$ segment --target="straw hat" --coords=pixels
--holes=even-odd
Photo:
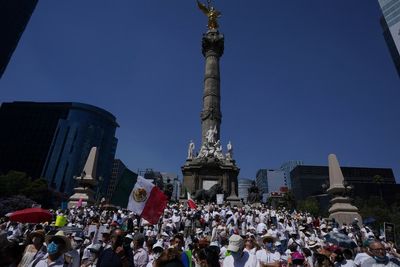
[[[52,242],[54,240],[63,240],[61,241],[65,243],[65,249],[61,252],[64,253],[72,249],[70,240],[65,235],[63,231],[59,231],[54,235],[52,235],[46,236],[45,241],[48,244]]]
[[[276,240],[277,239],[270,235],[263,235],[262,238],[263,243],[269,242],[267,243],[274,243]]]
[[[37,230],[30,233],[30,238],[33,239],[35,237],[40,237],[42,240],[43,242],[45,238],[45,231],[43,230]]]

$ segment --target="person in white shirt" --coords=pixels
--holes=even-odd
[[[257,266],[279,266],[281,257],[280,253],[275,249],[274,242],[274,238],[270,236],[265,236],[263,239],[263,249],[256,251]]]
[[[263,235],[263,231],[267,229],[267,227],[265,223],[263,222],[259,222],[261,223],[258,223],[256,230],[257,234],[261,235],[262,233]]]
[[[257,249],[255,245],[255,240],[251,238],[248,238],[245,240],[245,244],[244,251],[248,252],[250,254],[255,255],[256,253],[256,249]]]
[[[238,235],[232,235],[229,239],[229,244],[227,249],[230,253],[230,255],[225,257],[223,261],[223,267],[256,267],[257,265],[257,261],[255,256],[243,250],[244,248],[244,242],[243,238]]]

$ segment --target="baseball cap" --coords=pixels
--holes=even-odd
[[[242,237],[234,234],[229,239],[229,244],[227,249],[228,251],[237,252],[244,247],[244,242]]]

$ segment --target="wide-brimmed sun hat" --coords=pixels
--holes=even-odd
[[[48,244],[55,240],[61,240],[65,245],[65,247],[63,251],[60,252],[64,253],[72,249],[70,239],[67,237],[65,235],[63,231],[59,231],[54,235],[50,235],[46,236],[45,241]]]
[[[31,232],[29,236],[32,240],[34,237],[38,237],[42,239],[43,242],[45,239],[45,231],[43,230],[37,230],[32,232]]]

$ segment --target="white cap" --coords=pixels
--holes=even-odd
[[[154,244],[152,248],[153,248],[153,249],[157,247],[164,248],[163,245],[162,241],[158,240],[160,241],[158,241]]]
[[[228,251],[237,252],[244,247],[244,242],[242,237],[234,234],[229,239],[229,244],[227,248]]]

